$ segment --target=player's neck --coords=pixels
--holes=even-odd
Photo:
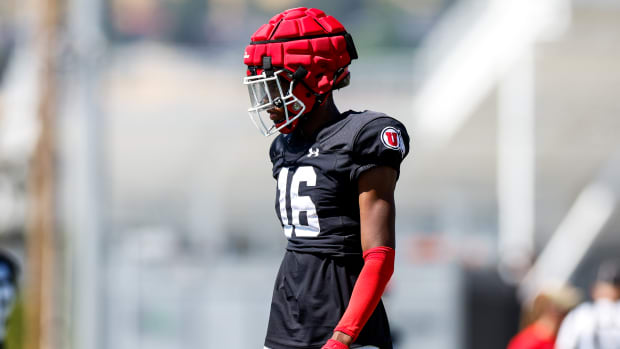
[[[336,118],[340,116],[340,113],[333,101],[332,95],[329,98],[324,105],[317,106],[303,121],[300,125],[302,135],[306,138],[309,138],[313,136],[322,128]]]

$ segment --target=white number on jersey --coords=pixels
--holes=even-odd
[[[299,237],[315,237],[319,235],[320,231],[319,219],[317,213],[315,205],[309,196],[299,196],[300,183],[305,182],[307,186],[316,186],[316,174],[314,168],[310,166],[298,167],[292,176],[290,194],[290,198],[287,199],[286,191],[289,174],[289,168],[282,168],[278,176],[277,184],[279,192],[279,207],[281,220],[284,228],[284,235],[290,238],[293,232]],[[300,223],[300,213],[305,211],[307,219],[307,225]],[[292,215],[291,224],[289,224],[289,219],[286,208],[290,208]]]

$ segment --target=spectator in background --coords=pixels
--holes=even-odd
[[[558,331],[563,319],[569,311],[579,303],[581,297],[577,289],[569,286],[544,289],[535,299],[531,311],[531,318],[533,321],[513,338],[508,345],[508,349],[553,349]]]
[[[0,349],[4,348],[6,333],[6,325],[8,317],[10,314],[15,299],[17,286],[18,274],[18,269],[17,265],[9,255],[0,251]]]
[[[620,349],[620,259],[603,262],[599,268],[596,280],[591,292],[593,301],[582,304],[568,314],[561,326],[556,345],[556,349]]]

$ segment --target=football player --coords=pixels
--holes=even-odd
[[[382,113],[371,111],[339,111],[334,103],[332,92],[349,84],[348,66],[357,56],[352,37],[336,19],[317,9],[295,8],[276,15],[253,34],[244,54],[244,63],[248,66],[244,83],[249,89],[251,106],[248,111],[254,123],[264,135],[280,133],[273,141],[269,152],[276,181],[276,213],[281,222],[288,244],[274,286],[265,346],[272,349],[297,348],[392,348],[388,321],[381,297],[394,269],[394,225],[395,217],[394,192],[401,162],[409,151],[409,137],[405,128],[400,122]]]

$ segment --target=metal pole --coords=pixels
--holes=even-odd
[[[104,315],[102,305],[102,265],[101,261],[102,243],[101,239],[103,190],[101,142],[103,130],[102,123],[98,107],[99,65],[103,52],[103,39],[100,16],[102,12],[100,0],[67,0],[67,36],[69,59],[64,65],[65,76],[62,115],[60,131],[62,135],[59,143],[63,161],[61,184],[62,192],[62,223],[69,242],[69,256],[66,267],[71,269],[72,285],[70,297],[71,329],[72,336],[71,343],[65,344],[76,349],[96,349],[101,347],[100,322]]]
[[[498,130],[497,183],[499,229],[498,246],[501,276],[508,282],[517,283],[531,265],[534,241],[534,182],[535,178],[534,141],[534,66],[531,47],[500,83],[498,99]]]

